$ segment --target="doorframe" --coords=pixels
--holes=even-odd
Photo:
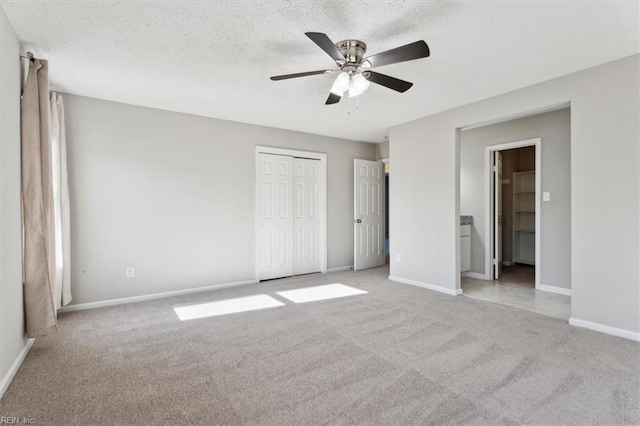
[[[259,283],[260,251],[260,224],[258,208],[259,206],[259,154],[267,154],[287,156],[317,160],[319,160],[319,174],[320,206],[319,210],[320,214],[320,227],[319,238],[320,250],[319,248],[321,273],[327,273],[327,174],[327,169],[326,164],[327,154],[323,153],[307,151],[256,145],[255,150],[254,177],[254,266],[255,283]]]
[[[535,146],[535,207],[536,211],[535,220],[535,289],[540,291],[540,268],[541,212],[541,184],[542,168],[541,137],[498,144],[485,147],[485,240],[485,280],[491,280],[493,268],[492,261],[494,245],[494,222],[493,218],[494,202],[494,189],[492,183],[493,176],[492,163],[492,154],[497,151],[501,151],[531,146]]]

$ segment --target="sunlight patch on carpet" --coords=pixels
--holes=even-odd
[[[369,292],[338,283],[336,284],[331,284],[292,290],[276,292],[279,296],[283,297],[295,303],[301,303],[345,297],[349,296],[365,294]]]
[[[225,315],[235,313],[258,310],[272,307],[285,306],[283,303],[265,294],[218,301],[194,305],[177,307],[173,308],[178,317],[182,321],[215,316]]]

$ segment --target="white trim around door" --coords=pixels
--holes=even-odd
[[[541,212],[541,185],[542,167],[541,160],[542,156],[541,147],[541,138],[530,139],[499,144],[485,147],[485,247],[485,280],[492,280],[493,263],[492,258],[494,241],[493,200],[492,171],[492,158],[494,152],[531,146],[535,146],[535,169],[536,173],[535,178],[535,225],[536,229],[535,236],[535,288],[540,291],[540,258]]]
[[[259,166],[260,154],[266,154],[286,156],[297,158],[319,160],[319,200],[320,204],[319,209],[319,220],[320,224],[319,239],[320,273],[327,273],[327,190],[326,186],[327,178],[327,169],[326,165],[327,157],[325,153],[321,153],[272,147],[262,146],[255,146],[255,164],[254,169],[255,179],[254,230],[255,276],[255,282],[260,282],[260,237],[259,192]]]

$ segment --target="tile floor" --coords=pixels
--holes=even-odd
[[[521,309],[564,320],[568,320],[571,312],[571,297],[535,290],[535,270],[534,266],[518,265],[503,267],[503,272],[500,280],[489,281],[470,278],[462,278],[461,285],[465,296]]]

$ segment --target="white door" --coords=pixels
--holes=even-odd
[[[493,180],[494,184],[494,244],[493,275],[493,279],[499,279],[502,272],[502,241],[503,225],[502,202],[502,155],[498,150],[494,154]]]
[[[293,157],[267,154],[259,154],[258,205],[260,230],[259,231],[259,280],[269,279],[289,276],[293,275],[293,161]]]
[[[294,235],[294,258],[293,271],[294,275],[318,272],[321,270],[320,259],[320,182],[320,160],[293,158],[294,174],[294,219],[293,223]]]
[[[384,211],[382,207],[383,197],[383,179],[384,175],[381,162],[354,159],[354,270],[359,270],[385,265],[384,246]]]

